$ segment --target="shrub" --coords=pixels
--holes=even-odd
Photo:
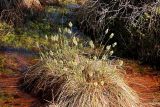
[[[86,4],[82,6],[78,12],[78,16],[80,27],[86,31],[86,32],[91,33],[95,37],[91,37],[96,41],[99,37],[100,39],[99,35],[103,35],[103,31],[109,27],[114,32],[116,36],[113,38],[119,43],[117,53],[119,54],[123,54],[120,56],[127,56],[137,58],[142,61],[144,62],[148,62],[154,65],[158,65],[160,61],[159,48],[160,50],[159,44],[160,46],[160,35],[159,37],[160,32],[159,27],[160,23],[159,18],[160,18],[159,9],[159,5],[160,1],[156,0],[139,1],[137,0],[115,0],[117,1],[109,0],[91,0],[86,3]]]

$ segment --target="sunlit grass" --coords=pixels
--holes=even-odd
[[[55,34],[52,32],[53,28],[52,27],[49,23],[45,22],[30,22],[24,27],[20,27],[12,28],[14,27],[3,22],[0,22],[0,44],[1,42],[0,46],[10,47],[17,48],[23,48],[25,47],[27,49],[33,49],[33,50],[37,48],[36,46],[36,42],[40,42],[38,43],[45,45],[49,44],[49,42],[45,40],[45,35],[48,35],[50,37]],[[57,30],[56,28],[55,30]]]

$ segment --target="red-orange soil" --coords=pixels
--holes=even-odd
[[[28,62],[32,63],[36,61],[32,60],[29,58],[27,57],[26,59],[24,56],[20,56],[15,54],[3,53],[4,54],[0,54],[0,55],[4,57],[5,59],[4,67],[8,70],[9,69],[13,71],[13,73],[9,74],[4,73],[0,73],[0,107],[33,107],[31,106],[36,107],[35,104],[36,103],[39,105],[40,104],[38,100],[34,97],[20,90],[20,86],[19,81],[21,75],[20,71],[23,71],[24,68],[28,66],[27,65],[29,66]],[[36,106],[39,107],[41,107],[40,106]],[[30,62],[31,61],[33,62]]]
[[[18,71],[21,71],[28,66],[36,62],[35,58],[28,57],[17,54],[14,54],[5,53],[1,54],[0,53],[1,57],[2,55],[7,59],[5,63],[5,67],[13,70],[14,73],[12,74],[4,74],[0,73],[0,100],[0,107],[31,107],[34,103],[34,107],[35,107],[36,103],[39,105],[39,101],[34,97],[20,90],[18,82],[21,75],[22,74]],[[130,61],[126,60],[124,70],[125,68],[127,72],[126,77],[126,79],[129,85],[138,93],[146,107],[150,104],[154,105],[152,106],[155,107],[160,107],[160,77],[156,76],[158,75],[147,73],[154,70],[146,66],[142,66],[138,65],[136,61]],[[1,97],[5,97],[3,98],[1,98]],[[36,106],[38,107],[40,107],[40,106]]]
[[[125,63],[125,68],[127,75],[126,74],[126,79],[128,83],[130,86],[131,87],[138,93],[141,99],[145,106],[146,107],[150,106],[148,105],[152,105],[154,107],[160,107],[160,74],[158,77],[158,72],[160,72],[160,71],[156,71],[151,68],[147,66],[142,66],[142,65],[140,66],[137,61],[132,61],[126,60]]]

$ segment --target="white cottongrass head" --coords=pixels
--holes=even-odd
[[[58,62],[61,64],[65,63],[61,60]]]
[[[114,37],[114,33],[110,33],[112,34],[109,36],[110,39]]]
[[[114,47],[117,45],[117,42],[116,42],[111,46]]]
[[[92,40],[88,42],[90,43],[89,44],[91,48],[95,48],[95,46]]]
[[[59,40],[59,36],[57,34],[55,37],[55,41],[58,41]]]
[[[51,36],[51,40],[55,42],[56,40],[57,42],[57,36]]]
[[[124,64],[123,60],[119,60],[119,66],[123,66],[123,62]]]
[[[53,61],[57,66],[58,63],[56,59],[54,59]]]
[[[104,56],[103,54],[102,59],[102,60],[106,60],[107,59],[105,54]]]
[[[69,34],[73,34],[72,33],[71,29],[67,29],[67,31]]]
[[[114,51],[112,51],[114,50],[110,51],[110,53],[109,53],[111,57],[113,55]]]
[[[53,36],[51,36],[51,40],[54,41],[55,41],[55,37]]]
[[[48,36],[46,35],[45,34],[45,39],[48,40]]]
[[[73,37],[72,42],[73,40],[74,45],[76,45],[77,47],[78,43],[76,37]]]
[[[40,47],[39,42],[36,42],[36,46],[39,48]]]
[[[93,60],[97,60],[97,57],[95,56],[94,55]]]
[[[59,36],[57,35],[53,36],[52,35],[51,39],[54,43],[55,42],[59,40]]]
[[[106,82],[102,81],[100,83],[103,87],[105,83]]]
[[[50,50],[50,55],[53,56],[54,55],[53,51]]]
[[[66,26],[64,29],[65,34],[67,31],[68,33],[68,28]]]
[[[67,72],[68,70],[68,68],[64,67],[63,70]]]
[[[69,22],[69,27],[71,27],[72,29],[73,25],[72,22]]]
[[[108,34],[109,30],[110,29],[106,29],[105,34]]]
[[[77,66],[79,64],[75,61],[71,61],[71,63],[73,66]]]
[[[109,45],[105,48],[108,50],[112,49],[111,48],[111,45]]]
[[[60,28],[58,29],[60,33],[62,33],[62,29]]]

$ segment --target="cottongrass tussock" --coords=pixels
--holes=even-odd
[[[105,52],[103,52],[103,56],[100,52],[98,55],[94,53],[94,56],[88,57],[84,54],[88,54],[88,48],[94,51],[96,47],[93,42],[94,41],[89,40],[88,42],[82,42],[81,38],[75,37],[73,33],[69,33],[70,37],[64,35],[68,34],[67,30],[60,29],[62,30],[55,36],[51,37],[47,37],[47,41],[52,42],[52,45],[48,46],[42,46],[39,44],[38,46],[40,50],[40,60],[37,64],[33,66],[24,74],[23,81],[23,88],[28,91],[35,95],[39,96],[46,101],[49,102],[49,107],[141,107],[141,103],[140,103],[138,95],[127,85],[123,77],[124,70],[122,69],[123,61],[118,61],[121,63],[116,64],[111,62],[113,61],[108,58],[115,52],[111,49],[117,45],[117,43],[114,43],[113,46],[102,47],[99,52],[105,49]],[[72,26],[70,22],[70,28]]]

